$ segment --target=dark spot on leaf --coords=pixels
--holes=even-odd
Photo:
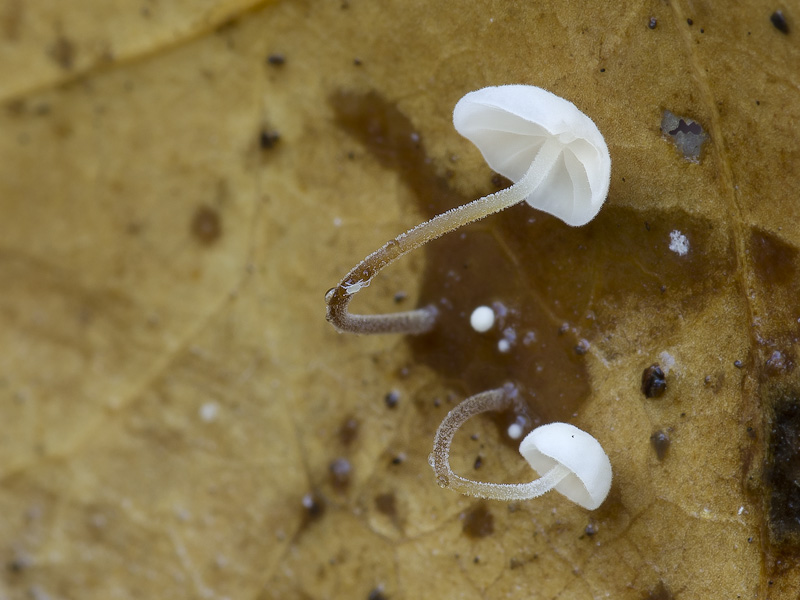
[[[733,365],[738,369],[739,369],[743,368],[743,364],[742,361],[737,359],[737,360],[734,361]]]
[[[267,63],[273,66],[279,67],[284,65],[286,61],[286,57],[282,54],[274,53],[267,56]]]
[[[584,532],[587,536],[591,537],[595,535],[598,531],[598,527],[597,526],[594,522],[590,522],[585,528]]]
[[[388,600],[388,598],[383,592],[382,588],[375,588],[369,592],[368,597],[367,595],[367,600]]]
[[[396,407],[400,399],[400,394],[397,390],[393,390],[386,394],[384,398],[385,405],[391,409]]]
[[[280,139],[280,135],[277,131],[264,129],[259,133],[259,145],[262,150],[268,150],[274,148]]]
[[[491,535],[494,531],[494,518],[492,514],[488,509],[485,503],[479,503],[470,510],[461,516],[463,521],[462,530],[464,534],[471,538],[482,538]]]
[[[349,461],[344,458],[337,458],[330,463],[329,468],[330,478],[331,484],[335,490],[341,493],[349,486],[352,467]]]
[[[395,518],[397,514],[396,498],[393,492],[376,495],[374,499],[376,509],[381,513],[391,518]]]
[[[784,34],[789,34],[789,26],[781,10],[777,10],[770,15],[770,20],[774,27]]]
[[[641,392],[648,398],[657,398],[662,396],[665,391],[667,386],[666,377],[661,367],[657,364],[653,364],[645,369],[642,374],[641,383]]]
[[[768,445],[767,464],[765,470],[765,477],[768,490],[770,536],[772,543],[781,546],[791,546],[795,549],[800,549],[800,450],[800,394],[792,393],[780,397],[774,405]]]
[[[302,506],[304,513],[303,523],[306,524],[318,520],[323,516],[325,509],[325,505],[320,497],[313,493],[309,493],[302,497]]]
[[[657,26],[657,21],[656,17],[650,17],[648,24],[648,26],[651,30],[656,28]]]
[[[693,20],[690,18],[687,19],[687,24],[690,26],[694,25],[693,24]]]
[[[668,434],[662,430],[660,430],[653,433],[650,437],[650,441],[653,448],[659,461],[662,461],[665,457],[670,445],[670,440]]]
[[[51,57],[60,67],[66,70],[70,70],[73,66],[75,54],[74,44],[66,38],[61,35],[50,48],[49,53]]]
[[[201,206],[196,211],[191,222],[191,232],[197,241],[204,245],[210,245],[217,241],[221,234],[221,222],[219,214],[216,210],[206,206]]]
[[[358,436],[359,428],[359,424],[358,420],[352,417],[348,417],[341,424],[338,432],[339,440],[343,446],[349,446]]]
[[[643,600],[674,600],[674,596],[664,582],[660,581],[658,585],[651,589],[643,596]]]
[[[483,460],[481,456],[477,456],[474,462],[474,468],[475,470],[479,470],[482,466],[483,462]]]

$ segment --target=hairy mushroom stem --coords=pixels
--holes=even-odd
[[[340,332],[377,334],[382,333],[420,334],[430,331],[435,326],[437,311],[433,305],[410,311],[371,315],[353,314],[348,311],[349,304],[356,293],[369,285],[374,277],[383,269],[402,256],[447,233],[510,207],[521,202],[537,189],[551,171],[562,151],[561,145],[554,141],[549,140],[543,144],[524,176],[511,186],[445,212],[399,235],[368,256],[347,273],[338,285],[326,292],[327,320]]]
[[[570,469],[560,464],[556,465],[533,482],[518,484],[499,484],[473,481],[455,474],[450,467],[449,459],[450,449],[454,435],[463,424],[471,417],[484,412],[493,411],[501,411],[513,405],[519,407],[521,403],[513,386],[508,385],[504,387],[477,394],[465,400],[449,412],[438,428],[434,441],[433,451],[429,458],[429,462],[434,469],[439,485],[461,493],[481,498],[508,501],[533,499],[540,496],[554,488],[565,478],[571,474]]]

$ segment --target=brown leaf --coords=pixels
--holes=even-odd
[[[250,1],[127,8],[101,3],[77,11],[11,0],[0,8],[0,131],[0,285],[0,421],[2,594],[9,597],[450,598],[584,597],[665,598],[796,597],[797,513],[798,382],[797,377],[799,216],[797,50],[791,10],[783,11],[788,35],[769,20],[776,7],[760,2],[722,9],[702,3],[576,3],[286,2],[249,11]],[[323,292],[368,252],[420,220],[503,186],[451,124],[452,105],[467,91],[504,82],[537,84],[575,102],[603,130],[614,160],[609,201],[594,222],[576,230],[522,205],[432,243],[380,276],[355,302],[357,310],[377,312],[436,302],[442,315],[435,332],[417,338],[338,336],[324,320]],[[607,503],[591,514],[555,494],[515,505],[477,501],[438,488],[426,461],[438,423],[461,398],[506,382],[518,384],[538,421],[568,420],[594,434],[609,453],[616,477]],[[521,481],[534,477],[505,433],[511,414],[471,421],[454,442],[453,468],[485,481]],[[474,306],[495,303],[506,311],[495,330],[479,335],[467,323]],[[648,398],[642,393],[642,372],[655,363],[667,376],[663,396]],[[701,133],[705,136],[697,161],[682,154]]]

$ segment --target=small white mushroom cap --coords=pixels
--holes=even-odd
[[[570,424],[556,422],[541,426],[535,429],[524,438],[519,447],[520,453],[539,474],[543,475],[558,465],[568,468],[571,472],[555,486],[555,490],[586,509],[593,510],[599,507],[608,495],[612,479],[612,469],[608,457],[600,444],[593,436]]]
[[[515,182],[523,178],[546,142],[555,141],[559,146],[560,154],[542,182],[524,199],[533,207],[553,215],[572,226],[584,225],[596,216],[608,194],[611,162],[609,152],[603,137],[593,121],[570,102],[538,87],[526,85],[506,85],[485,88],[466,94],[455,106],[453,120],[456,130],[476,145],[491,168]]]

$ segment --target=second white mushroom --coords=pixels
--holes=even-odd
[[[512,484],[499,484],[474,481],[455,474],[450,467],[450,449],[454,435],[469,418],[483,412],[506,409],[515,401],[513,388],[506,387],[481,393],[466,399],[447,414],[437,431],[429,461],[436,474],[439,485],[475,497],[508,501],[533,499],[553,489],[589,511],[598,508],[609,494],[612,478],[611,464],[601,445],[593,436],[569,423],[552,423],[538,427],[529,433],[520,444],[519,451],[540,477],[528,483]]]

